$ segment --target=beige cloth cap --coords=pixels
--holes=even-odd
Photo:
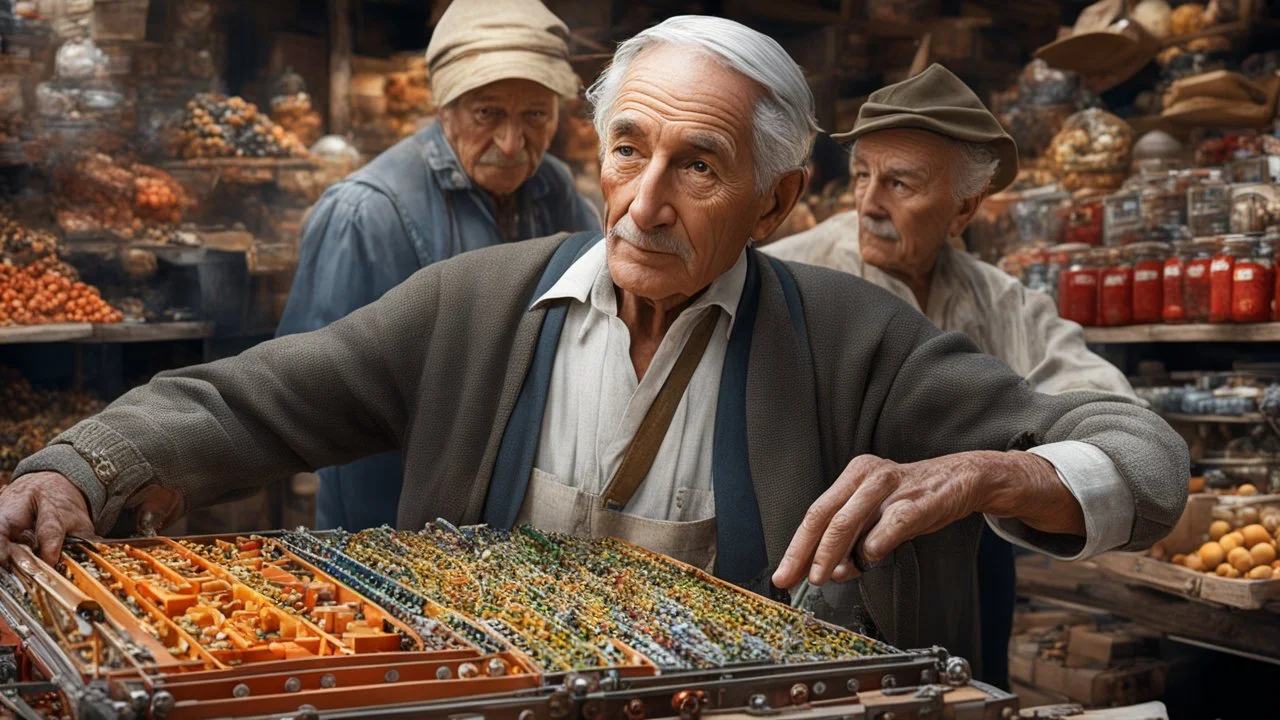
[[[443,107],[469,91],[500,80],[513,79],[529,80],[544,86],[567,99],[576,98],[580,87],[580,80],[568,62],[568,27],[538,0],[454,0],[441,17],[434,31],[426,53],[433,96],[437,107]]]

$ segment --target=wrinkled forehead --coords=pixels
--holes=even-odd
[[[885,130],[870,133],[860,138],[852,145],[850,161],[852,166],[865,166],[911,172],[923,175],[938,175],[957,160],[957,149],[954,143],[941,135],[925,130],[906,128]]]
[[[754,108],[761,90],[755,82],[728,67],[705,51],[679,45],[663,43],[645,49],[634,59],[621,80],[609,112],[607,135],[611,138],[623,135],[662,135],[666,139],[677,139],[706,152],[737,152],[747,144],[752,132]]]

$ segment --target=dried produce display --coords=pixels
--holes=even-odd
[[[38,259],[56,255],[59,241],[53,234],[44,231],[33,229],[13,218],[8,210],[0,209],[0,261],[7,261],[22,265]]]
[[[319,139],[322,129],[322,121],[318,112],[314,109],[310,95],[303,91],[292,95],[275,97],[271,102],[271,118],[287,133],[294,134],[303,146],[308,147]]]
[[[255,105],[239,97],[228,97],[213,93],[201,93],[188,102],[181,120],[169,129],[167,141],[170,156],[185,159],[229,158],[282,158],[307,156],[306,149],[296,136],[274,122]]]
[[[48,391],[36,389],[18,371],[0,365],[0,484],[7,483],[13,470],[21,459],[44,448],[49,441],[82,419],[102,409],[105,404],[90,394],[74,391]]]
[[[117,323],[123,321],[123,315],[104,300],[99,290],[80,281],[75,269],[51,256],[23,265],[16,264],[9,260],[0,261],[0,327],[11,325],[33,325],[64,322]]]
[[[405,70],[389,73],[386,77],[384,92],[386,103],[386,122],[398,137],[407,137],[419,129],[424,120],[434,116],[435,112],[425,57],[415,55],[407,64]]]
[[[155,225],[170,226],[181,222],[184,212],[196,204],[179,182],[161,169],[99,153],[82,153],[58,165],[53,174],[60,187],[57,214],[59,226],[68,233],[89,233],[107,230],[127,239],[144,236]]]

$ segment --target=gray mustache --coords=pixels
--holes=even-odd
[[[687,262],[693,261],[693,249],[673,232],[664,229],[660,230],[646,231],[640,229],[628,215],[623,215],[608,233],[611,239],[625,241],[639,248],[651,251],[675,254]]]
[[[527,150],[523,149],[518,152],[515,156],[510,157],[506,155],[496,146],[492,146],[481,155],[477,163],[481,164],[494,165],[504,167],[526,166],[529,161],[529,154]]]
[[[862,229],[878,237],[895,241],[899,239],[899,234],[896,228],[892,222],[888,220],[878,220],[865,216],[861,216],[860,223]]]

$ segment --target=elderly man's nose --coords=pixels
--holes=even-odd
[[[511,121],[500,126],[494,141],[505,156],[512,157],[518,154],[525,147],[525,138],[519,123]]]
[[[637,181],[639,185],[628,211],[632,219],[640,229],[648,230],[674,224],[676,217],[675,211],[669,202],[666,185],[662,182],[661,173],[652,165]]]
[[[882,197],[879,189],[873,184],[861,190],[857,197],[857,209],[861,214],[878,219],[882,219],[888,216],[887,210],[882,202]]]

